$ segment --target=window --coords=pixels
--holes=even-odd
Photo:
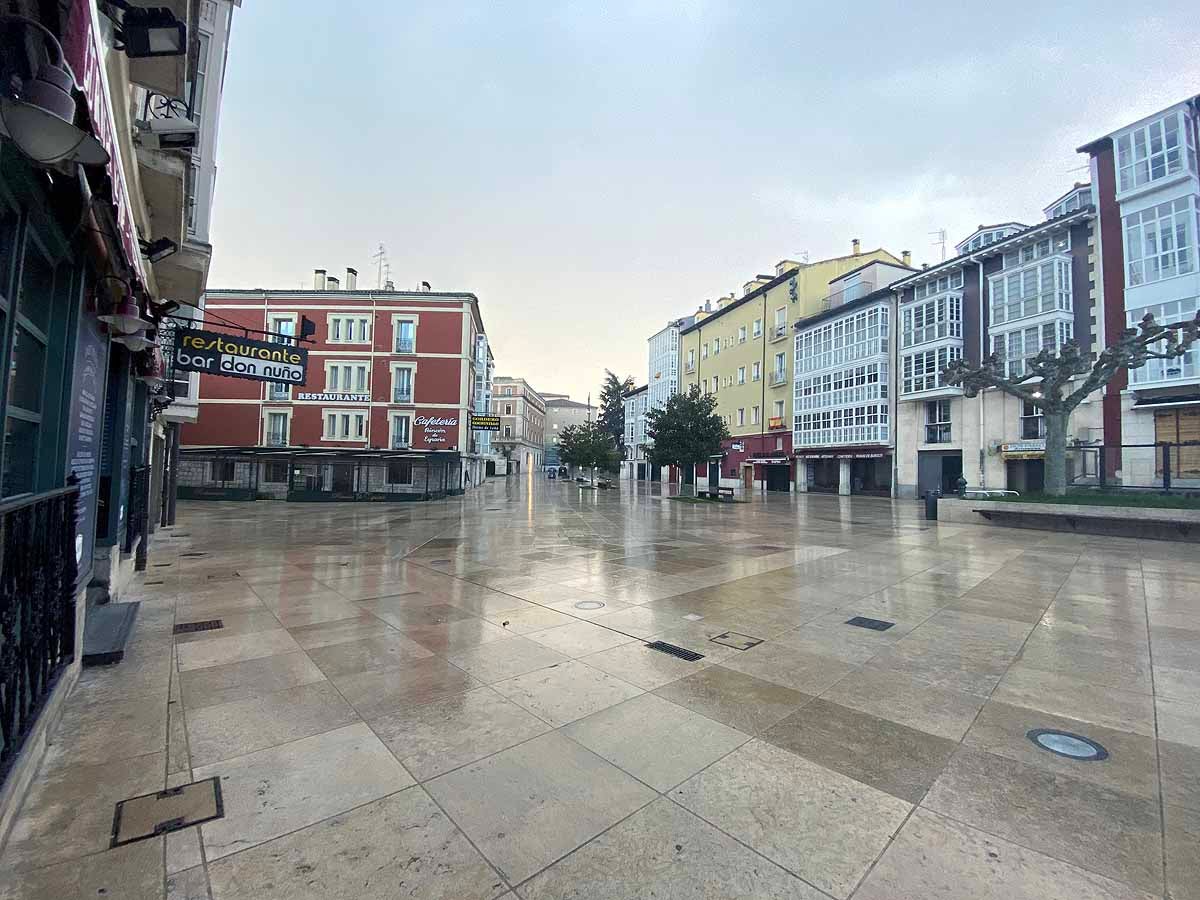
[[[689,349],[688,351],[686,368],[689,372],[695,370],[695,349]]]
[[[784,415],[785,404],[783,400],[776,400],[773,404],[773,418],[782,419]]]
[[[503,414],[506,416],[509,416],[513,415],[513,404],[507,402],[504,406],[504,410]]]
[[[203,119],[206,79],[209,64],[210,46],[210,36],[202,31],[197,32],[198,40],[198,54],[195,72],[195,79],[192,85],[192,94],[191,101],[192,105],[191,116],[192,121],[198,126],[202,124]],[[196,146],[199,147],[198,133]]]
[[[512,427],[506,424],[503,428],[503,436],[507,438],[512,438]]]
[[[761,379],[761,363],[757,361],[752,364],[752,381],[756,382]]]
[[[719,355],[721,348],[721,343],[720,339],[718,339],[713,341],[713,355]]]
[[[752,336],[756,338],[761,337],[762,333],[762,322],[761,318],[757,318],[753,321],[752,332]]]
[[[1183,171],[1186,151],[1187,165],[1192,171],[1196,172],[1196,150],[1186,114],[1176,110],[1157,120],[1121,136],[1116,140],[1119,191],[1127,191]]]
[[[412,403],[414,394],[414,369],[410,366],[392,366],[392,403]]]
[[[390,445],[391,449],[405,449],[410,446],[411,436],[411,421],[408,415],[392,415],[390,419]]]
[[[708,359],[708,346],[706,342],[701,348],[701,359]]]
[[[1003,371],[1011,378],[1020,377],[1028,371],[1028,363],[1044,350],[1055,354],[1073,335],[1073,323],[1065,318],[1054,321],[992,334],[992,349]]]
[[[712,393],[714,394],[718,393],[719,379],[718,377],[714,376],[712,380]]]
[[[370,316],[358,316],[330,315],[328,319],[329,336],[328,334],[328,343],[370,343],[370,328],[371,320]]]
[[[901,347],[908,347],[947,338],[962,338],[962,296],[956,293],[942,296],[925,302],[906,305],[902,311],[902,330]]]
[[[785,354],[781,352],[776,354],[774,359],[773,380],[773,384],[782,384],[786,379],[786,369]]]
[[[745,409],[740,407],[737,411],[737,426],[745,426]]]
[[[1029,401],[1024,401],[1021,417],[1021,439],[1026,440],[1037,440],[1045,437],[1044,411]]]
[[[288,446],[288,435],[289,415],[285,412],[267,412],[266,417],[266,440],[267,446]]]
[[[1006,266],[1004,274],[989,279],[991,323],[995,325],[1055,311],[1071,312],[1073,308],[1071,266],[1066,258],[1042,260],[1011,270]]]
[[[395,353],[409,354],[415,352],[415,339],[416,321],[412,319],[394,319],[393,326],[395,341]],[[506,394],[511,396],[511,388],[506,388]]]
[[[946,400],[926,401],[926,422],[925,443],[947,443],[951,441],[950,401]]]
[[[513,389],[510,387],[505,387],[503,394],[505,396],[513,396]]]
[[[1133,286],[1150,283],[1195,271],[1196,215],[1192,209],[1192,197],[1185,197],[1157,205],[1141,212],[1125,217],[1125,245],[1128,285]]]
[[[322,438],[326,440],[339,441],[352,441],[365,439],[367,415],[366,410],[352,410],[346,411],[325,409],[323,413],[324,428]]]
[[[388,463],[387,470],[387,485],[406,486],[413,485],[413,467],[411,462],[403,461],[393,461]]]
[[[885,306],[877,306],[799,332],[795,339],[796,374],[828,369],[835,366],[888,353],[889,309]]]
[[[217,459],[210,462],[210,481],[227,482],[234,481],[236,477],[234,460],[225,459]]]
[[[746,342],[747,338],[747,327],[743,325],[739,327],[738,332],[738,343],[742,343]]]
[[[945,386],[942,380],[942,371],[949,362],[961,358],[961,347],[950,346],[904,355],[902,365],[903,393],[912,393],[938,389]]]
[[[265,463],[263,469],[263,482],[274,484],[286,484],[288,481],[289,470],[288,469],[288,463],[275,461]]]
[[[186,208],[186,227],[189,234],[195,234],[197,223],[197,204],[196,200],[199,187],[200,167],[194,163],[189,165],[189,174],[187,179]]]
[[[760,407],[756,405],[751,408],[751,424],[759,424],[760,418]]]
[[[740,385],[745,384],[746,380],[746,368],[743,366],[737,368],[737,383]]]
[[[368,364],[358,362],[346,363],[338,362],[326,362],[326,393],[367,393]]]
[[[963,270],[959,269],[953,272],[920,285],[914,291],[914,300],[923,300],[953,290],[962,289],[964,282]]]

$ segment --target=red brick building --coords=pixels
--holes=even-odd
[[[470,484],[478,484],[483,476],[483,459],[477,454],[469,423],[475,388],[476,346],[484,331],[477,298],[473,294],[357,289],[355,270],[347,269],[345,284],[317,269],[312,290],[208,290],[205,297],[205,328],[224,331],[242,328],[293,336],[300,334],[302,318],[310,320],[317,330],[303,346],[308,352],[307,382],[301,387],[204,374],[199,377],[199,420],[183,427],[181,442],[184,448],[213,447],[334,448],[350,451],[409,450],[413,455],[458,453]]]

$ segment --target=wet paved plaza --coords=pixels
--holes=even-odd
[[[55,741],[0,860],[0,897],[230,900],[345,898],[593,898],[855,898],[867,900],[1200,898],[1200,573],[1197,546],[926,523],[916,503],[822,496],[773,496],[725,506],[676,503],[631,487],[602,493],[528,477],[494,481],[468,496],[430,505],[184,503],[174,531],[161,532],[135,594],[144,600],[133,646],[119,667],[86,671],[67,704]],[[117,801],[216,776],[224,815],[205,824],[109,849]],[[1037,728],[1085,736],[1108,751],[1104,760],[1079,761],[1041,749],[1026,735]],[[694,663],[645,648],[656,639],[704,654]],[[217,619],[224,627],[172,636],[175,624]],[[743,650],[710,640],[730,631],[762,642]],[[884,631],[845,624],[855,615],[894,623]]]

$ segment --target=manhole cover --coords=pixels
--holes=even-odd
[[[1080,761],[1099,761],[1108,758],[1108,752],[1102,745],[1081,735],[1050,729],[1035,729],[1027,732],[1027,737],[1039,747],[1057,755]]]
[[[709,639],[713,642],[740,650],[747,650],[762,643],[763,640],[739,633],[735,632],[727,632]]]
[[[885,631],[893,627],[895,623],[861,616],[856,616],[846,621],[846,624],[878,631]]]
[[[661,641],[655,641],[650,643],[645,644],[646,647],[687,661],[697,661],[703,658],[703,655],[687,649]]]
[[[223,805],[219,777],[215,776],[208,779],[121,801],[116,804],[113,822],[110,847],[115,847],[211,821],[223,817]]]
[[[574,608],[582,610],[594,610],[603,608],[606,604],[602,601],[590,600],[584,600],[574,603]]]
[[[175,624],[173,633],[177,635],[219,629],[223,628],[223,620],[219,619],[215,619]]]

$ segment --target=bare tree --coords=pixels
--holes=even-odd
[[[1117,341],[1095,356],[1083,352],[1074,340],[1067,341],[1057,355],[1045,349],[1028,362],[1026,370],[1020,377],[1006,378],[1003,365],[994,353],[975,366],[960,358],[944,366],[943,375],[945,383],[962,387],[965,396],[974,397],[985,388],[996,388],[1033,405],[1043,411],[1046,434],[1045,469],[1045,492],[1059,497],[1066,493],[1066,437],[1069,416],[1084,399],[1107,384],[1123,369],[1139,369],[1151,359],[1175,359],[1187,352],[1200,330],[1199,312],[1193,321],[1176,328],[1157,325],[1152,314],[1147,314],[1137,327],[1124,330]]]

